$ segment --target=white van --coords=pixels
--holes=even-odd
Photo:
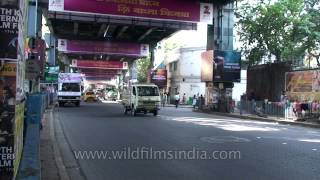
[[[130,111],[133,116],[134,116],[138,113],[142,112],[145,114],[149,112],[149,113],[153,113],[155,117],[158,113],[160,102],[160,98],[159,89],[157,85],[153,84],[133,84],[123,91],[122,98],[122,102],[124,106],[124,113],[126,114]]]

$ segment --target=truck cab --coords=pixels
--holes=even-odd
[[[59,74],[58,85],[58,98],[59,106],[63,106],[67,103],[73,103],[77,106],[80,106],[81,99],[82,85],[82,79],[81,74],[77,73],[61,73]]]
[[[160,103],[160,99],[159,88],[154,84],[133,84],[127,88],[123,94],[123,103],[125,110],[125,115],[129,110],[135,117],[136,113],[144,112],[143,113],[145,114],[149,112],[149,113],[153,113],[155,117],[158,113]]]

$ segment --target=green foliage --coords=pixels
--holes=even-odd
[[[137,76],[138,82],[143,83],[147,82],[148,74],[149,67],[151,63],[149,56],[148,58],[143,58],[139,59],[136,61],[137,65]]]
[[[263,0],[256,4],[251,2],[242,4],[236,12],[236,15],[239,20],[237,24],[239,28],[240,39],[244,44],[243,49],[242,49],[250,64],[256,64],[269,57],[274,56],[278,62],[285,61],[290,61],[298,57],[302,57],[307,53],[311,54],[319,49],[320,30],[319,23],[320,15],[319,6],[320,8],[319,0],[279,0],[273,3]]]

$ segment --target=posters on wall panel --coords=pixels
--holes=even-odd
[[[3,156],[0,156],[0,175],[1,179],[10,179],[14,174],[14,161],[15,157],[14,140],[15,136],[14,132],[15,112],[16,96],[15,98],[16,86],[16,72],[17,64],[13,62],[9,63],[5,63],[2,67],[0,73],[0,154]]]
[[[16,6],[11,6],[5,5],[7,6],[0,6],[1,9],[0,14],[1,18],[0,19],[0,59],[5,60],[17,60],[18,32],[19,21],[21,16],[20,17],[20,12],[18,7]]]
[[[290,99],[294,100],[303,101],[320,101],[320,70],[309,70],[307,71],[301,71],[287,72],[285,81],[286,83],[286,92]]]

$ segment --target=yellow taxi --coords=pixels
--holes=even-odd
[[[84,96],[84,100],[85,102],[90,101],[97,101],[97,98],[94,92],[92,91],[89,91],[85,92]]]

